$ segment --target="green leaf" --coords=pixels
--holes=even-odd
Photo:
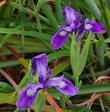
[[[75,35],[74,33],[71,37],[71,41],[70,52],[70,56],[71,62],[72,72],[73,70],[74,74],[77,74],[78,70],[77,71],[78,65],[78,60],[80,52],[80,44],[79,43],[75,41]]]
[[[84,68],[85,65],[87,60],[89,50],[89,46],[92,35],[90,32],[89,36],[88,36],[86,41],[81,52],[78,62],[78,74],[76,75],[80,76],[81,73]]]
[[[104,58],[105,52],[105,48],[106,50],[107,46],[104,40],[103,36],[99,36],[101,35],[98,36],[99,40],[96,44],[97,57],[99,60],[99,64],[101,65],[99,65],[102,70],[105,68],[105,56]],[[101,57],[101,58],[100,59],[100,57]]]
[[[0,82],[0,92],[7,93],[15,91],[14,90],[14,88],[10,85],[9,84],[4,82]]]
[[[9,34],[5,34],[7,35],[3,36],[2,41],[0,43],[0,49],[8,39],[10,36]]]
[[[44,0],[38,0],[37,5],[35,11],[35,12],[37,15],[42,6],[46,1]]]
[[[14,93],[0,93],[0,104],[5,104],[3,103],[11,104],[15,104],[17,99],[17,96],[15,95],[12,94]]]
[[[104,84],[92,84],[84,85],[80,88],[80,92],[79,95],[86,94],[88,94],[97,93],[110,91],[110,83],[106,83]]]
[[[62,13],[61,4],[61,0],[56,0],[54,4],[55,10],[55,14],[59,23],[60,24],[64,24],[64,18]]]
[[[19,35],[20,33],[20,35],[29,36],[35,37],[40,39],[43,40],[43,39],[47,41],[50,41],[51,35],[45,33],[33,31],[25,31],[14,28],[0,28],[0,33],[11,34],[15,34]],[[45,39],[45,37],[46,37],[46,38]]]
[[[32,75],[31,64],[31,60],[28,65],[28,71],[27,72],[21,81],[18,86],[20,87],[18,88],[23,88],[26,84],[32,81]]]
[[[82,2],[84,3],[87,8],[88,6],[88,8],[97,18],[97,19],[101,20],[99,19],[103,16],[102,15],[98,7],[97,2],[94,1],[96,0],[83,0]]]
[[[47,17],[48,18],[50,23],[51,23],[51,27],[55,29],[56,31],[58,28],[58,23],[55,17],[51,11],[49,9],[47,5],[48,4],[44,4],[42,7],[44,13]]]
[[[34,110],[36,110],[38,112],[42,112],[43,106],[45,104],[45,100],[44,93],[43,91],[41,92],[40,92],[35,103],[34,104]]]
[[[110,43],[110,37],[109,37],[104,40],[106,43]]]
[[[57,90],[58,89],[52,88],[48,88],[49,95],[50,93],[55,99],[60,100],[60,98],[64,95]]]
[[[19,65],[21,63],[19,61],[9,60],[11,61],[4,62],[0,62],[0,68],[3,68],[12,66]]]
[[[77,40],[77,43],[75,39],[75,35],[74,33],[71,37],[71,41],[70,52],[70,57],[71,65],[73,73],[73,78],[75,82],[75,85],[79,86],[78,85],[78,81],[79,77],[78,72],[78,66],[79,62],[77,61],[79,61],[80,51],[80,44]]]
[[[48,56],[49,62],[55,59],[57,59],[61,57],[68,56],[69,56],[69,51],[63,50],[61,51],[60,49],[59,51],[55,51],[49,54]]]
[[[80,42],[75,40],[75,36],[74,33],[71,39],[73,40],[71,41],[70,54],[71,64],[73,72],[73,77],[75,81],[75,83],[77,86],[81,86],[81,82],[79,82],[79,77],[81,74],[83,70],[86,63],[87,58],[89,50],[89,46],[91,37],[91,33],[90,32],[89,36],[88,36],[86,41],[82,49],[81,54],[80,51]]]

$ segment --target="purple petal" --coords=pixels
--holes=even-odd
[[[32,67],[33,75],[38,74],[39,79],[41,82],[46,80],[48,76],[47,75],[47,69],[48,63],[48,59],[45,53],[38,55],[34,57],[33,56],[32,63]]]
[[[58,49],[61,48],[64,43],[68,40],[69,36],[69,32],[66,30],[71,30],[69,28],[65,30],[65,28],[60,29],[53,37],[52,36],[51,45],[52,45],[54,49]]]
[[[69,6],[67,6],[64,11],[65,12],[63,12],[66,24],[69,25],[73,24],[74,28],[75,27],[79,24],[81,17],[81,15]]]
[[[78,94],[79,93],[79,89],[72,84],[72,82],[71,82],[62,76],[60,77],[53,78],[47,81],[46,83],[46,87],[54,87],[60,91],[62,93],[66,95],[68,95],[73,96]]]
[[[18,98],[18,100],[16,104],[18,108],[18,109],[23,110],[25,110],[31,106],[35,101],[37,96],[40,89],[43,88],[43,85],[39,83],[37,84],[31,84],[31,83],[27,85],[25,89],[24,87],[24,89],[20,94]]]
[[[49,68],[48,67],[47,73],[48,77],[52,74],[52,70]]]
[[[87,32],[91,32],[91,31],[96,34],[102,34],[106,32],[106,30],[103,24],[101,24],[101,23],[90,20],[86,19],[85,22],[85,27],[84,25],[85,30],[83,31]]]
[[[77,30],[76,35],[76,41],[78,38],[82,38],[84,34],[84,22],[82,22]]]

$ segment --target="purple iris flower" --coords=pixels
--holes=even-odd
[[[81,17],[79,13],[78,13],[73,9],[69,6],[67,6],[63,12],[64,17],[66,24],[66,26],[61,27],[58,32],[54,35],[51,41],[51,45],[52,45],[54,49],[58,49],[67,41],[69,37],[69,33],[75,31],[79,26],[80,21]]]
[[[45,53],[34,57],[32,60],[32,69],[33,73],[37,75],[39,79],[39,81],[40,82],[36,83],[31,84],[33,83],[28,84],[20,94],[18,100],[16,104],[18,108],[18,109],[23,110],[25,110],[31,106],[35,101],[40,90],[45,89],[51,87],[53,87],[60,91],[62,93],[66,95],[68,95],[73,96],[78,94],[79,93],[79,89],[72,84],[72,82],[65,78],[64,77],[63,75],[59,77],[51,78],[48,77],[51,75],[51,70],[47,68],[48,64],[48,59]]]
[[[69,6],[68,6],[64,9],[63,13],[66,25],[65,25],[59,29],[59,31],[53,35],[51,42],[51,46],[52,45],[54,49],[58,49],[61,48],[68,39],[69,38],[69,34],[72,32],[77,32],[76,35],[76,40],[78,36],[82,37],[85,31],[86,32],[92,32],[96,34],[102,34],[106,32],[106,31],[103,25],[97,22],[90,20],[86,19],[86,20],[81,22],[81,15]]]

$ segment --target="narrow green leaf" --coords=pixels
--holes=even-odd
[[[107,84],[96,84],[84,85],[80,88],[80,92],[79,95],[84,94],[88,94],[97,93],[110,91],[110,83],[105,83]]]
[[[21,63],[19,61],[11,60],[10,61],[4,62],[0,62],[0,68],[3,68],[12,66],[19,65]]]
[[[84,45],[79,58],[78,63],[78,74],[76,75],[80,76],[81,73],[84,68],[85,65],[87,60],[89,50],[89,46],[92,34],[90,33],[88,37],[87,36],[87,40],[85,44]]]
[[[27,72],[21,81],[18,86],[20,87],[18,88],[23,88],[26,84],[32,81],[32,77],[31,64],[31,60],[28,65],[28,71]]]
[[[60,25],[61,24],[64,24],[64,20],[61,7],[61,0],[56,0],[54,4],[55,9],[55,13],[58,21]]]
[[[110,37],[109,37],[104,40],[106,43],[110,43]]]
[[[54,88],[48,88],[49,95],[50,93],[55,99],[60,100],[61,97],[63,96],[65,96],[56,89]]]
[[[34,109],[38,112],[42,112],[43,106],[45,103],[45,97],[43,92],[44,91],[40,92],[34,105]]]
[[[18,36],[18,34],[26,36],[30,36],[38,38],[42,40],[44,39],[44,40],[49,41],[50,41],[51,35],[45,33],[33,31],[25,31],[14,28],[0,28],[0,33],[7,34],[17,34]],[[47,38],[45,38],[45,37],[46,37]]]
[[[75,35],[74,33],[71,37],[71,41],[70,52],[70,56],[71,62],[72,72],[73,70],[74,74],[78,74],[77,73],[78,69],[77,71],[78,66],[78,62],[80,50],[80,45],[79,47],[80,44],[79,43],[75,41]]]
[[[64,50],[60,51],[62,50],[58,51],[55,51],[49,54],[48,57],[49,61],[51,61],[55,59],[57,59],[64,56],[69,56],[69,51]]]
[[[46,1],[44,0],[38,0],[37,5],[35,11],[36,16],[43,5]]]
[[[0,93],[0,104],[15,104],[17,99],[17,96],[13,95],[13,93]]]
[[[10,85],[9,84],[4,82],[0,82],[0,92],[7,93],[15,91],[14,90],[14,88]]]
[[[99,65],[102,70],[105,68],[105,59],[104,54],[105,56],[105,51],[106,47],[107,47],[105,42],[103,36],[99,36],[101,35],[98,36],[99,40],[96,44],[97,56],[97,57],[99,60]],[[103,58],[100,58],[101,57]]]
[[[89,9],[97,18],[98,20],[99,18],[99,21],[102,16],[97,4],[98,3],[94,1],[96,0],[84,0],[81,2],[85,3],[86,7],[90,8]]]
[[[52,27],[55,28],[56,31],[58,27],[58,23],[55,17],[51,11],[49,9],[47,5],[48,4],[44,4],[42,7],[44,14],[46,15],[50,22]]]
[[[75,35],[74,33],[71,37],[71,40],[70,53],[71,65],[73,73],[73,78],[75,82],[75,85],[78,85],[78,77],[79,79],[78,72],[78,65],[79,63],[78,62],[80,54],[80,44],[78,40],[77,43],[75,39]]]

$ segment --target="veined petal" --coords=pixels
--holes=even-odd
[[[68,80],[62,76],[60,77],[58,77],[50,79],[46,82],[46,87],[54,87],[60,91],[62,93],[66,95],[68,95],[73,96],[78,94],[79,93],[79,89],[73,85],[71,81]]]
[[[48,60],[47,56],[44,52],[43,54],[38,55],[32,58],[32,67],[33,75],[38,74],[39,80],[42,82],[46,80],[48,76],[47,77],[47,72]]]
[[[69,6],[67,6],[64,11],[65,12],[63,12],[66,24],[69,25],[73,24],[74,28],[75,27],[79,24],[81,17],[81,15]]]
[[[58,49],[62,47],[64,43],[68,40],[69,36],[69,32],[65,30],[71,30],[68,28],[69,29],[62,28],[52,37],[51,44],[52,45],[54,49]]]
[[[43,85],[39,83],[38,84],[34,84],[30,83],[31,84],[28,84],[20,94],[18,98],[18,100],[16,104],[18,108],[18,109],[23,110],[25,110],[29,108],[35,101],[38,94],[39,90],[43,88]]]
[[[102,34],[106,32],[106,30],[103,24],[102,24],[98,22],[93,21],[88,19],[85,20],[84,31],[87,32],[92,32],[96,34]]]

